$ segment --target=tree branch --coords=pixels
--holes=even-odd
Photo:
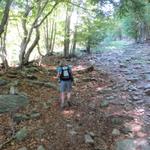
[[[40,22],[41,23],[39,23],[35,25],[34,24],[34,28],[36,28],[40,26],[44,21],[53,11],[59,3],[60,2],[56,2],[53,6],[52,8],[44,17]]]

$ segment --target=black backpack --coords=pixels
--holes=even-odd
[[[62,69],[60,76],[60,80],[67,81],[68,80],[72,80],[72,74],[70,69],[69,66],[63,66],[62,68],[61,66],[61,71]]]

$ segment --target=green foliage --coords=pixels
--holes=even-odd
[[[95,47],[98,43],[104,39],[105,35],[105,27],[104,23],[99,20],[96,20],[96,21],[85,23],[84,24],[78,33],[78,42],[82,43],[80,44],[86,45],[86,44],[90,38],[90,41],[91,47]]]
[[[138,22],[135,17],[134,17],[132,15],[125,17],[123,20],[122,25],[124,30],[124,34],[126,34],[126,35],[131,37],[135,39],[137,38],[138,34]]]

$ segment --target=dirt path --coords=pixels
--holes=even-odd
[[[8,113],[4,113],[0,114],[0,145],[4,143],[12,137],[12,126],[15,133],[19,133],[18,139],[13,139],[2,147],[3,150],[149,150],[150,134],[150,101],[149,97],[150,79],[150,47],[147,45],[129,45],[123,49],[99,54],[93,54],[92,56],[88,56],[81,60],[77,60],[73,61],[74,69],[82,69],[83,65],[87,65],[91,63],[95,65],[96,70],[84,72],[80,71],[74,71],[76,83],[73,87],[72,101],[74,105],[63,110],[60,109],[59,98],[59,92],[54,88],[49,88],[47,83],[57,84],[57,81],[53,78],[56,73],[50,66],[44,66],[47,68],[26,68],[30,74],[23,72],[14,72],[1,75],[0,84],[1,97],[9,93],[11,85],[15,85],[19,94],[23,92],[28,96],[29,103],[27,107],[13,112],[13,116]],[[19,137],[22,132],[23,137]],[[30,81],[35,81],[34,83]]]

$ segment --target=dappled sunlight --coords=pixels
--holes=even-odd
[[[71,118],[75,113],[75,111],[70,109],[71,110],[63,110],[62,113],[63,114],[65,118]]]
[[[132,116],[133,118],[133,120],[132,121],[125,124],[125,126],[126,126],[130,127],[135,137],[136,136],[140,138],[143,138],[147,136],[148,136],[147,133],[146,134],[143,130],[144,124],[143,119],[142,119],[145,113],[145,112],[144,108],[140,107],[138,108],[136,108],[128,113],[128,115]]]
[[[106,86],[102,86],[104,87],[98,87],[96,88],[96,92],[99,92],[106,88]]]
[[[79,71],[86,69],[86,66],[80,65],[76,66],[74,66],[73,69],[73,71],[78,71],[81,70]]]

